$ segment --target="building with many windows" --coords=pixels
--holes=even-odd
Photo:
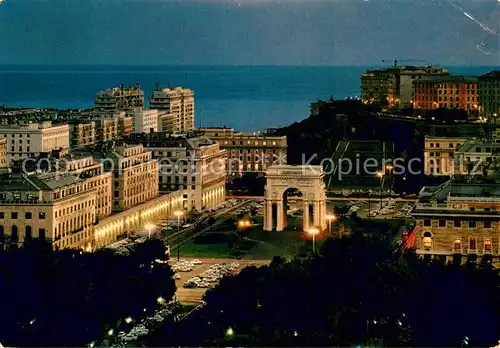
[[[217,141],[222,149],[227,150],[228,160],[227,167],[229,176],[231,176],[248,172],[264,173],[270,165],[286,164],[287,142],[286,136],[275,136],[265,135],[258,133],[250,133],[236,132],[231,128],[200,128],[196,130],[211,139]]]
[[[7,156],[7,139],[0,139],[0,170],[2,170],[4,168],[8,167]]]
[[[160,131],[170,133],[182,133],[190,131],[194,129],[194,93],[192,90],[180,87],[159,89],[158,86],[153,92],[148,106],[152,109],[157,109],[161,114],[159,117]]]
[[[204,136],[194,135],[184,135],[172,136],[166,133],[153,133],[151,134],[134,134],[126,141],[129,143],[142,144],[147,150],[152,152],[154,158],[158,159],[160,172],[159,179],[159,190],[164,193],[179,190],[186,190],[187,210],[194,209],[200,211],[211,208],[225,200],[225,189],[227,152],[221,149],[218,143]]]
[[[361,95],[364,103],[377,103],[396,108],[407,108],[411,107],[412,99],[412,85],[413,81],[426,76],[435,75],[448,75],[448,69],[435,66],[395,66],[385,69],[381,69],[369,70],[363,73],[361,77]]]
[[[6,149],[8,162],[25,158],[38,156],[42,153],[48,153],[54,150],[59,150],[66,153],[70,146],[70,129],[69,125],[54,125],[49,121],[41,123],[33,123],[9,125],[0,125],[0,139],[7,139]]]
[[[102,162],[106,171],[111,171],[113,175],[113,210],[118,211],[124,210],[157,197],[159,192],[158,183],[158,161],[152,158],[152,153],[146,150],[140,145],[126,145],[117,147],[106,153],[99,154],[93,153],[97,160]]]
[[[138,83],[136,86],[126,87],[122,86],[104,90],[98,92],[95,98],[95,110],[104,111],[125,110],[140,107],[140,108],[144,107],[144,94]]]
[[[35,175],[13,174],[4,174],[0,180],[0,241],[12,244],[17,244],[33,239],[47,240],[56,248],[91,248],[92,226],[96,221],[96,201],[97,189],[93,188],[84,180],[78,178],[71,174],[57,175],[41,178]]]
[[[431,76],[418,79],[413,82],[413,104],[415,112],[424,112],[441,108],[450,109],[461,109],[466,111],[473,116],[478,114],[479,108],[479,87],[477,77],[459,76]]]
[[[483,75],[479,76],[479,100],[481,111],[480,109],[481,116],[493,121],[493,122],[498,123],[498,119],[500,116],[500,70],[495,70]]]
[[[500,254],[500,191],[498,183],[473,183],[463,182],[453,179],[437,187],[424,187],[420,193],[421,201],[412,213],[416,220],[416,226],[410,237],[414,239],[414,246],[418,255],[441,255],[449,259],[455,255],[481,257],[487,255],[497,258]]]
[[[136,108],[131,112],[131,116],[133,121],[133,133],[143,133],[158,132],[158,110],[152,109],[147,110],[140,108]]]
[[[96,142],[96,126],[94,121],[87,121],[76,120],[68,122],[71,128],[71,147],[84,147],[93,146]]]
[[[426,136],[424,142],[424,171],[425,175],[448,176],[455,174],[455,152],[460,146],[466,142],[467,138],[445,137]]]

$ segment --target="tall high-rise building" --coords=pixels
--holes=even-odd
[[[396,66],[390,68],[369,70],[363,73],[361,77],[361,89],[362,99],[364,103],[378,103],[386,105],[396,108],[407,108],[411,107],[412,99],[412,82],[424,76],[439,75],[448,75],[448,69],[435,66]]]
[[[30,157],[34,157],[38,156],[42,153],[48,153],[54,150],[60,150],[65,153],[70,147],[70,129],[69,125],[54,125],[49,121],[41,123],[33,123],[9,125],[0,125],[0,139],[7,139],[7,144],[6,149],[8,161],[19,160]]]
[[[500,116],[500,70],[495,70],[483,75],[479,76],[479,94],[480,112],[481,116],[485,117],[495,123],[498,123]]]
[[[152,109],[157,109],[160,113],[159,117],[160,131],[170,133],[182,133],[194,129],[194,91],[180,87],[176,87],[174,88],[167,88],[154,90],[149,103],[149,107]]]
[[[140,107],[144,107],[144,94],[138,83],[136,86],[127,87],[121,86],[104,90],[98,92],[95,98],[95,109],[102,111],[125,110]]]

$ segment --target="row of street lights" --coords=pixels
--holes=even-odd
[[[313,253],[315,253],[315,245],[316,235],[320,233],[321,232],[319,228],[315,227],[311,228],[307,231],[307,232],[312,235],[313,247]],[[329,223],[329,235],[333,234],[332,233],[332,222],[336,220],[337,218],[336,216],[332,214],[329,214],[325,216]]]

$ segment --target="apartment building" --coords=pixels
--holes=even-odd
[[[158,161],[152,158],[152,153],[144,149],[142,145],[126,145],[117,147],[103,155],[101,154],[94,154],[97,160],[102,162],[106,171],[111,171],[113,174],[113,210],[118,211],[124,210],[157,197],[159,192],[158,179]]]
[[[0,125],[0,139],[7,139],[7,144],[6,148],[7,154],[7,160],[9,163],[14,160],[18,160],[30,157],[34,157],[38,156],[42,153],[47,153],[53,150],[59,150],[66,153],[70,146],[70,128],[68,124],[54,126],[50,121],[41,123],[33,123],[9,125]]]
[[[133,133],[134,127],[133,121],[133,117],[129,116],[124,113],[120,113],[118,116],[118,136],[119,138],[123,138],[128,136]]]
[[[149,106],[152,109],[157,109],[161,114],[159,118],[160,131],[170,133],[182,133],[190,131],[194,129],[194,93],[192,90],[180,87],[159,89],[158,87],[154,90],[150,99]]]
[[[186,190],[187,209],[194,209],[201,211],[212,207],[225,200],[225,189],[227,152],[221,149],[218,143],[204,136],[196,135],[184,135],[172,136],[166,133],[155,133],[151,134],[133,134],[126,142],[142,144],[147,150],[152,152],[154,158],[158,159],[160,171],[159,182],[159,188],[162,193],[180,190]]]
[[[91,249],[92,227],[96,220],[96,190],[83,180],[69,174],[40,178],[34,175],[14,174],[5,174],[0,179],[0,240],[9,244],[19,244],[34,239],[44,240],[50,242],[54,248],[78,248]]]
[[[498,119],[500,116],[500,70],[495,70],[483,75],[479,76],[479,94],[480,112],[481,116],[495,123],[498,123]]]
[[[413,103],[415,112],[422,113],[440,108],[451,109],[462,109],[466,111],[472,116],[477,115],[479,110],[479,86],[477,77],[459,76],[434,76],[430,77],[423,77],[413,82]]]
[[[0,139],[0,170],[2,170],[4,168],[8,167],[7,154],[7,139]]]
[[[140,108],[144,107],[144,94],[138,83],[136,86],[124,87],[122,84],[121,86],[104,90],[98,92],[95,98],[95,110],[104,111],[125,110],[140,107]]]
[[[453,179],[437,187],[424,187],[420,194],[421,202],[417,204],[413,214],[416,220],[416,226],[410,237],[414,239],[416,251],[418,255],[440,255],[450,259],[455,255],[481,257],[487,256],[497,258],[500,254],[500,190],[498,184],[472,183]]]
[[[442,137],[426,136],[424,142],[424,171],[425,175],[444,176],[449,176],[455,174],[455,151],[468,140],[466,138]]]
[[[245,172],[251,172],[264,173],[270,165],[286,164],[287,140],[286,136],[275,136],[265,135],[258,133],[250,133],[236,132],[231,128],[200,128],[196,131],[204,135],[213,140],[217,141],[222,149],[227,150],[228,159],[227,168],[230,176],[239,175]]]
[[[96,125],[94,121],[88,121],[74,120],[69,123],[71,130],[71,147],[84,147],[93,146],[96,142]]]
[[[448,69],[435,66],[394,66],[386,69],[379,69],[369,70],[363,73],[361,77],[361,91],[362,99],[365,104],[372,103],[377,103],[385,105],[395,108],[407,108],[411,107],[412,101],[412,82],[425,76],[436,75],[448,75]]]
[[[133,127],[133,133],[143,133],[158,132],[158,110],[154,109],[145,110],[141,108],[135,108],[132,113]]]
[[[96,124],[96,132],[97,136],[96,139],[98,143],[104,143],[113,141],[119,139],[118,129],[119,131],[118,124],[118,117],[109,116],[107,117],[103,117],[95,120]]]

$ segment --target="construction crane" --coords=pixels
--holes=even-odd
[[[398,63],[409,62],[425,62],[425,60],[406,59],[401,60],[396,57],[395,57],[393,61],[394,63],[393,67],[397,67],[398,65]],[[385,59],[381,61],[384,62],[389,62],[393,60],[385,60]]]

